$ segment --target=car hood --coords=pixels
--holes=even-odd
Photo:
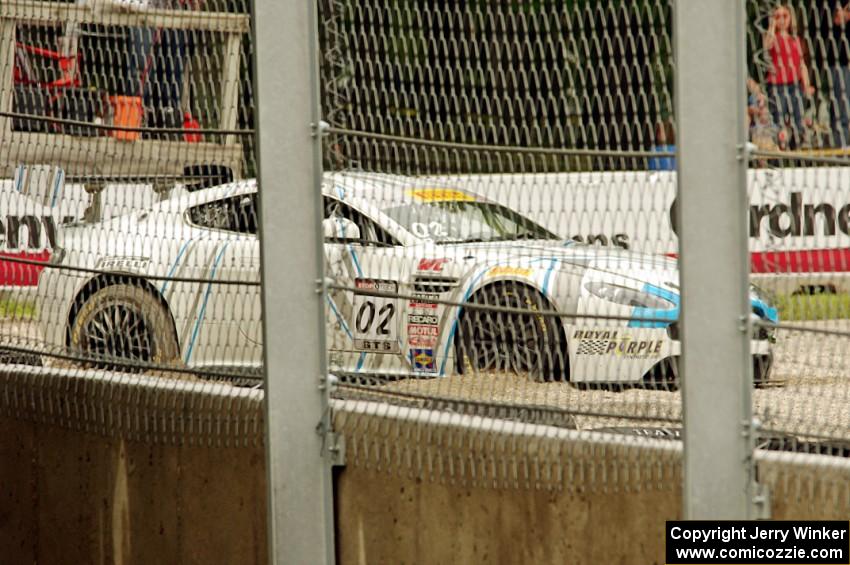
[[[535,240],[484,243],[444,244],[423,246],[423,252],[438,257],[444,257],[454,260],[474,260],[479,263],[510,264],[524,265],[542,261],[555,261],[559,268],[571,267],[599,271],[648,282],[669,282],[678,285],[678,269],[676,260],[662,255],[654,255],[618,248],[601,248],[570,241]]]
[[[535,240],[503,242],[438,245],[431,244],[425,248],[436,257],[443,257],[456,261],[474,260],[480,264],[532,266],[536,263],[549,261],[551,266],[561,269],[583,269],[589,272],[602,273],[662,288],[663,293],[679,294],[679,274],[677,260],[668,256],[643,253],[619,248],[596,247],[572,241]],[[770,297],[751,284],[750,297],[754,315],[773,324],[779,321],[777,309]]]

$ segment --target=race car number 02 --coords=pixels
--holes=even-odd
[[[398,292],[398,284],[394,281],[367,279],[355,279],[355,288],[359,291],[355,292],[352,311],[354,316],[353,325],[355,350],[383,353],[397,353],[399,349],[397,337],[398,325],[396,317],[397,311],[397,299],[388,297],[369,295],[373,292],[393,294]]]

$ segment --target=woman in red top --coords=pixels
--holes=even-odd
[[[786,123],[786,116],[791,116],[792,138],[794,146],[799,146],[803,134],[802,105],[802,96],[811,97],[815,91],[810,82],[808,70],[804,60],[802,43],[797,35],[796,17],[790,7],[780,4],[773,11],[767,31],[764,36],[764,48],[770,53],[771,67],[767,77],[769,99],[776,123],[781,125]]]

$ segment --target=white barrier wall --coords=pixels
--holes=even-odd
[[[455,185],[488,197],[534,219],[562,237],[596,245],[618,247],[642,252],[672,255],[679,253],[672,215],[676,192],[675,172],[656,171],[484,175],[435,178],[435,183]],[[750,171],[750,244],[753,276],[761,285],[776,291],[789,292],[803,285],[831,285],[841,292],[850,290],[850,168],[820,168],[756,169]],[[90,201],[82,185],[67,184],[63,201],[51,209],[18,194],[11,181],[0,181],[0,255],[46,261],[56,232],[64,222],[81,217]],[[107,218],[150,206],[157,199],[150,185],[108,185],[102,193],[102,218]],[[0,287],[35,286],[41,266],[0,261]]]
[[[451,182],[504,204],[534,219],[562,237],[602,246],[611,246],[643,252],[675,255],[679,252],[673,212],[676,194],[675,172],[640,171],[470,176],[458,183],[457,178],[438,179],[443,182]],[[750,205],[750,245],[754,278],[763,286],[779,292],[790,292],[804,285],[833,285],[836,290],[850,291],[847,274],[850,270],[850,168],[789,168],[785,169],[754,169],[749,171]]]
[[[51,250],[56,241],[56,235],[63,224],[81,219],[90,203],[90,196],[81,184],[66,184],[63,196],[54,207],[45,206],[40,202],[22,195],[15,190],[14,182],[10,180],[0,180],[0,256],[31,261],[45,262],[49,260]],[[105,219],[151,206],[155,200],[155,195],[150,185],[116,185],[106,185],[101,194],[101,204],[102,218]],[[33,287],[37,284],[39,272],[44,268],[36,264],[0,260],[0,289]]]

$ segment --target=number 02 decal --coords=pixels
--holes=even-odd
[[[383,353],[399,353],[398,339],[397,298],[370,295],[370,293],[383,293],[392,294],[397,293],[398,285],[396,281],[368,279],[355,279],[355,286],[358,290],[354,296],[352,313],[353,317],[350,325],[354,331],[354,342],[356,350]]]
[[[376,318],[375,314],[377,307],[373,300],[365,300],[359,307],[356,317],[356,328],[358,333],[363,334],[371,333],[374,323],[378,321],[376,334],[386,336],[391,334],[391,329],[390,322],[394,319],[395,313],[395,305],[391,303],[384,304],[379,310]]]

